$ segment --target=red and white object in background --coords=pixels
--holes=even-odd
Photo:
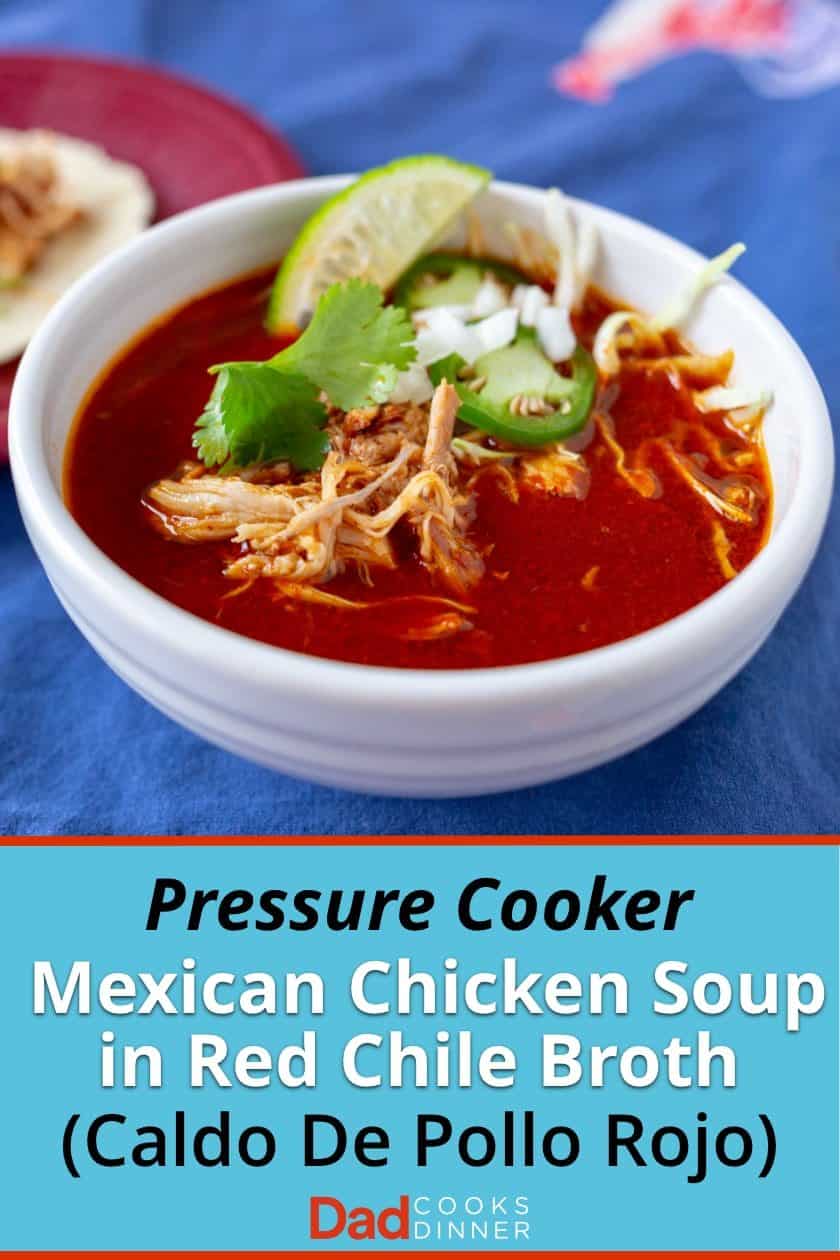
[[[658,63],[693,50],[708,50],[733,58],[749,82],[762,95],[781,97],[801,96],[840,83],[840,6],[833,0],[615,0],[587,33],[580,53],[556,66],[554,83],[561,93],[596,104],[610,100],[618,84],[637,76]]]
[[[80,137],[104,148],[113,157],[139,166],[153,187],[159,219],[225,195],[303,175],[303,166],[288,144],[258,119],[233,102],[184,79],[144,65],[56,54],[0,55],[0,117],[5,127],[22,130],[42,128]],[[0,463],[7,459],[7,409],[18,361],[0,366]]]

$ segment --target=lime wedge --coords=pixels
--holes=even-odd
[[[441,156],[431,155],[404,158],[370,171],[322,205],[301,230],[275,277],[266,323],[271,332],[303,327],[309,321],[320,296],[331,284],[356,276],[373,282],[385,290],[423,253],[491,178],[489,171]]]

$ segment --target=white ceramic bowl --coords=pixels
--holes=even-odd
[[[833,453],[828,413],[818,383],[799,349],[777,319],[740,284],[728,278],[705,297],[686,332],[703,350],[736,349],[736,378],[774,389],[776,402],[765,426],[775,491],[774,529],[768,545],[745,571],[714,596],[667,624],[621,643],[552,662],[479,671],[401,671],[330,662],[256,643],[186,614],[139,584],[106,558],[75,523],[61,500],[61,469],[68,429],[89,384],[116,352],[154,318],[202,291],[280,257],[305,217],[346,182],[345,177],[309,179],[227,198],[158,225],[98,266],[61,300],[29,347],[19,368],[11,405],[10,445],[14,478],[26,527],[58,597],[77,626],[109,665],[131,686],[172,718],[224,748],[282,771],[332,785],[397,795],[457,796],[531,785],[582,771],[642,745],[692,713],[729,680],[759,648],[805,575],[822,532],[832,489]],[[593,219],[603,240],[597,282],[638,307],[652,310],[699,266],[698,254],[647,226],[586,203],[576,203],[577,214]],[[479,213],[495,234],[507,218],[540,227],[542,194],[534,188],[497,183],[482,196]]]

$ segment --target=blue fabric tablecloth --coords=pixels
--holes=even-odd
[[[641,0],[627,18],[626,50],[610,70],[626,76],[608,102],[583,101],[558,90],[552,68],[574,55],[605,3],[534,0],[285,0],[119,0],[5,0],[0,9],[0,47],[60,47],[138,57],[196,76],[240,98],[287,134],[313,173],[363,168],[403,153],[441,150],[488,165],[503,177],[566,189],[647,220],[709,253],[740,237],[751,246],[738,275],[780,315],[809,356],[835,412],[840,404],[840,87],[840,11],[828,0],[775,0],[740,5],[741,22],[756,25],[739,42],[719,19],[732,0],[673,3],[677,35],[698,46],[631,75],[633,61],[661,4]],[[736,680],[691,720],[645,749],[598,771],[536,790],[455,802],[394,801],[321,789],[250,766],[193,737],[158,714],[111,674],[60,610],[23,532],[7,469],[0,472],[0,824],[5,833],[156,832],[756,832],[837,831],[840,760],[840,518],[834,509],[820,554],[799,595],[766,646]],[[758,56],[767,37],[777,40],[772,59]],[[771,18],[785,29],[767,34],[762,25]]]

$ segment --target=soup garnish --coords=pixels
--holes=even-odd
[[[730,581],[761,547],[770,521],[771,489],[760,435],[768,394],[729,385],[733,354],[702,354],[682,342],[676,328],[744,249],[737,245],[702,267],[690,288],[652,318],[615,304],[590,284],[598,238],[557,192],[546,194],[544,235],[511,225],[512,257],[489,255],[479,219],[472,219],[466,249],[404,258],[391,295],[364,273],[330,281],[329,259],[318,262],[319,291],[289,275],[288,257],[273,287],[271,329],[259,328],[266,278],[260,274],[195,300],[152,329],[114,365],[81,411],[67,463],[67,497],[78,520],[119,564],[180,605],[255,638],[316,654],[380,665],[446,667],[511,664],[563,655],[622,639],[682,612]],[[124,493],[106,502],[95,491],[96,458],[141,443],[144,448]],[[278,292],[301,296],[301,331],[277,328]],[[217,378],[197,423],[202,373],[209,369]],[[323,223],[353,200],[346,191],[318,213]],[[458,196],[483,184],[469,167]],[[359,181],[369,203],[375,173]]]

